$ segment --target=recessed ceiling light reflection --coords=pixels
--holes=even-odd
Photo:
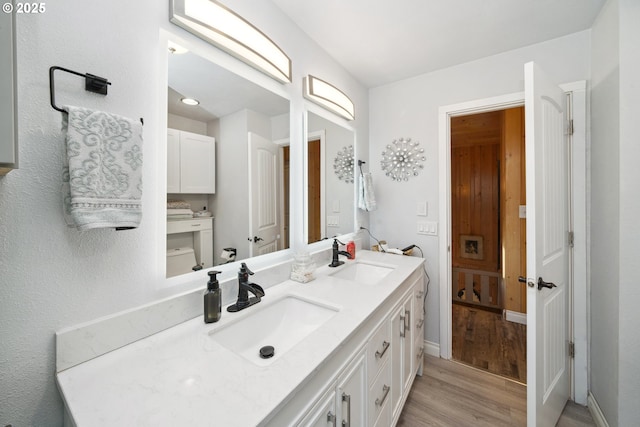
[[[182,98],[181,101],[182,102],[187,105],[191,106],[195,106],[199,104],[199,101],[195,99],[191,98]]]

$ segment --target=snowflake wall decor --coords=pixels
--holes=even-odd
[[[408,181],[409,177],[414,176],[418,176],[420,170],[424,169],[423,162],[427,159],[424,155],[424,149],[419,147],[419,142],[413,141],[409,138],[404,138],[400,138],[391,142],[382,153],[381,166],[387,176],[396,181]]]
[[[334,171],[338,178],[348,183],[354,183],[354,149],[353,145],[343,147],[343,149],[338,151],[337,155],[334,160]]]

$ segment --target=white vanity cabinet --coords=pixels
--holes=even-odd
[[[207,136],[174,129],[167,129],[167,193],[210,194],[215,194],[215,138]]]
[[[298,426],[315,426],[388,427],[396,424],[416,374],[421,372],[422,361],[417,359],[418,353],[422,358],[423,336],[423,314],[422,305],[424,276],[421,270],[416,270],[352,337],[335,356],[327,361],[307,384],[295,392],[291,400],[263,425],[270,426],[293,425]]]

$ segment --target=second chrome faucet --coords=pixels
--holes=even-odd
[[[264,289],[260,286],[254,283],[249,283],[249,275],[255,274],[247,267],[246,263],[242,263],[238,275],[238,298],[235,304],[233,304],[227,307],[227,312],[237,312],[260,302],[262,297],[265,295]],[[255,296],[249,297],[249,292],[250,292]]]

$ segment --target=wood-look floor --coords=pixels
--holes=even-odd
[[[473,307],[457,304],[452,304],[452,358],[461,362],[495,374],[505,376],[526,384],[526,325],[516,323],[504,320],[501,314]]]
[[[440,426],[444,427],[519,426],[526,426],[526,385],[455,362],[429,356],[425,356],[425,360],[423,376],[416,378],[400,417],[397,426],[412,427]],[[595,426],[587,408],[569,402],[556,426],[562,427]]]

